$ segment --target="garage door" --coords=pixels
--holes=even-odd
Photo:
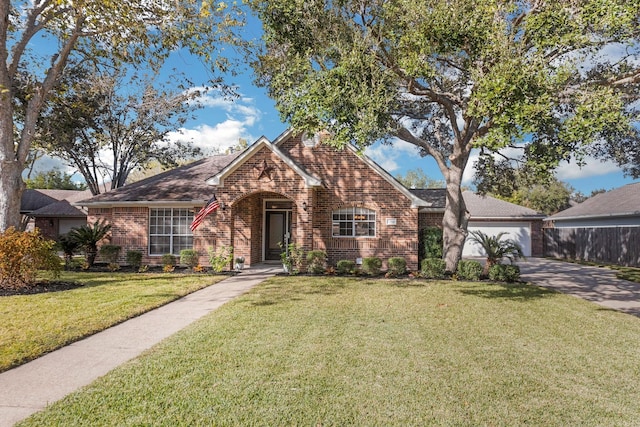
[[[501,239],[514,239],[522,248],[525,256],[531,256],[531,230],[529,222],[492,222],[470,221],[468,228],[469,232],[477,230],[482,232],[490,236],[494,236],[502,232],[507,233]],[[463,251],[463,256],[467,257],[476,256],[484,256],[485,254],[481,247],[475,243],[471,242],[467,238]]]

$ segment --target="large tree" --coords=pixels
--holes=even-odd
[[[115,70],[103,71],[81,67],[65,74],[61,90],[52,95],[48,107],[38,123],[36,143],[51,155],[64,159],[81,173],[93,194],[99,194],[103,181],[112,189],[123,186],[134,169],[143,169],[152,161],[158,161],[162,167],[175,167],[181,160],[192,159],[200,154],[200,150],[192,146],[190,142],[168,140],[170,132],[178,132],[198,103],[193,99],[199,97],[199,91],[174,89],[158,83],[155,75],[139,74],[128,75],[123,71]]]
[[[547,170],[580,148],[621,135],[637,138],[632,126],[632,112],[626,108],[632,101],[640,76],[638,64],[631,61],[638,52],[640,2],[623,0],[486,1],[482,0],[354,0],[333,1],[307,0],[254,0],[250,3],[264,24],[264,47],[255,63],[259,83],[267,87],[283,118],[299,131],[329,130],[329,143],[341,148],[350,143],[362,148],[378,140],[392,141],[395,137],[415,145],[422,154],[434,157],[446,181],[446,208],[443,221],[444,250],[447,269],[454,271],[465,243],[468,215],[461,193],[461,180],[473,148],[482,147],[488,153],[513,145],[525,145],[531,164]],[[628,49],[613,60],[606,54],[610,48]]]
[[[225,68],[228,64],[224,59],[220,61],[216,54],[220,44],[235,38],[232,30],[239,22],[223,2],[213,4],[207,1],[193,0],[100,1],[96,0],[0,0],[0,230],[20,224],[19,207],[24,184],[21,177],[34,138],[37,122],[47,99],[69,61],[73,59],[79,61],[86,58],[99,63],[103,57],[122,66],[145,64],[152,67],[159,67],[167,56],[177,50],[185,48],[201,57],[206,64],[217,70]],[[23,110],[16,106],[16,88],[28,87],[30,92]],[[20,80],[26,77],[30,80],[27,86]]]

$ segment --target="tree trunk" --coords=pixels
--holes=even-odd
[[[21,174],[23,169],[22,164],[15,160],[1,159],[0,188],[0,233],[11,227],[15,227],[16,230],[20,230],[21,224],[21,217],[20,210],[22,193],[25,187]]]
[[[462,196],[461,185],[462,177],[464,170],[464,166],[456,165],[453,161],[445,177],[446,181],[446,204],[443,219],[443,252],[447,271],[452,273],[456,271],[458,263],[461,258],[465,240],[467,235],[467,226],[469,217],[464,200]]]

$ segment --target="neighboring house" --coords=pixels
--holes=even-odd
[[[57,239],[60,235],[65,234],[72,228],[81,226],[87,223],[87,215],[85,211],[78,207],[72,205],[74,202],[85,199],[91,196],[91,191],[34,189],[28,189],[23,192],[21,203],[21,214],[30,219],[26,229],[38,228],[43,236],[53,239]]]
[[[579,204],[560,212],[545,219],[545,256],[561,257],[626,265],[640,266],[640,182],[595,195]]]
[[[512,239],[522,247],[525,256],[542,256],[543,249],[542,234],[542,226],[544,216],[532,209],[487,196],[481,196],[469,191],[464,191],[463,196],[469,216],[468,231],[480,231],[490,236],[494,236],[502,232],[506,234],[501,239]],[[432,203],[432,207],[420,208],[420,229],[429,226],[441,226],[445,203],[446,193],[445,189],[424,189],[420,190],[410,190],[417,196]],[[481,247],[468,238],[463,249],[463,257],[485,256],[485,254]]]
[[[331,265],[342,259],[358,260],[364,257],[377,256],[384,261],[393,256],[403,256],[412,270],[418,268],[418,229],[432,223],[441,225],[444,206],[407,189],[378,165],[352,148],[338,151],[320,142],[318,138],[307,138],[287,131],[272,142],[263,137],[241,153],[223,156],[214,156],[146,179],[78,203],[88,209],[88,222],[104,217],[112,226],[110,243],[124,247],[123,254],[131,248],[143,252],[145,264],[159,264],[163,254],[172,253],[178,255],[182,249],[195,249],[200,253],[202,265],[208,263],[207,250],[232,245],[236,256],[243,256],[249,265],[280,258],[280,242],[294,242],[308,251],[314,249],[326,251]],[[192,233],[189,228],[194,215],[215,194],[221,207],[205,219],[201,226]]]

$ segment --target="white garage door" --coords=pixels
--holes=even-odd
[[[514,239],[522,248],[525,256],[531,256],[531,231],[529,222],[493,222],[469,221],[468,232],[478,230],[490,236],[494,236],[502,232],[507,233],[501,239]],[[485,254],[481,247],[475,243],[469,241],[468,237],[463,250],[463,256],[469,257],[474,256],[484,256]]]

